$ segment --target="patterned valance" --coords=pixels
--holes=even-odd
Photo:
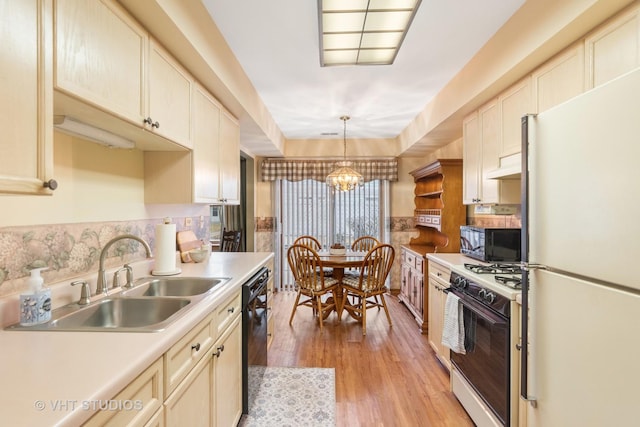
[[[285,179],[291,181],[298,181],[306,179],[311,179],[324,182],[328,174],[338,167],[339,160],[308,160],[274,159],[263,159],[261,166],[261,177],[262,181],[274,181],[280,179]],[[350,167],[362,174],[365,181],[379,180],[398,181],[398,161],[395,157],[394,159],[366,160],[356,160],[350,161]]]

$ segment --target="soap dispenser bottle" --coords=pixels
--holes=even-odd
[[[51,319],[51,290],[43,286],[44,281],[41,275],[41,271],[47,269],[46,268],[35,268],[30,271],[30,278],[28,279],[29,291],[20,295],[20,324],[24,326],[29,326],[47,322]]]

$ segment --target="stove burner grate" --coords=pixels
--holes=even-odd
[[[495,263],[497,264],[484,265],[464,263],[466,269],[478,274],[521,274],[522,272],[520,265],[516,264],[503,264]]]
[[[497,276],[494,276],[495,281],[501,284],[503,284],[517,289],[521,287],[521,283],[522,281],[520,277],[512,277],[496,275]]]

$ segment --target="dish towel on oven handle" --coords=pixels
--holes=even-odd
[[[460,354],[466,354],[465,347],[465,336],[463,316],[463,307],[459,302],[459,297],[450,292],[448,292],[445,304],[444,321],[442,336],[442,344],[448,347],[453,351]]]

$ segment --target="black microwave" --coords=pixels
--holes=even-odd
[[[465,255],[478,260],[486,262],[517,262],[521,261],[521,228],[489,228],[473,226],[460,226],[460,252]]]

